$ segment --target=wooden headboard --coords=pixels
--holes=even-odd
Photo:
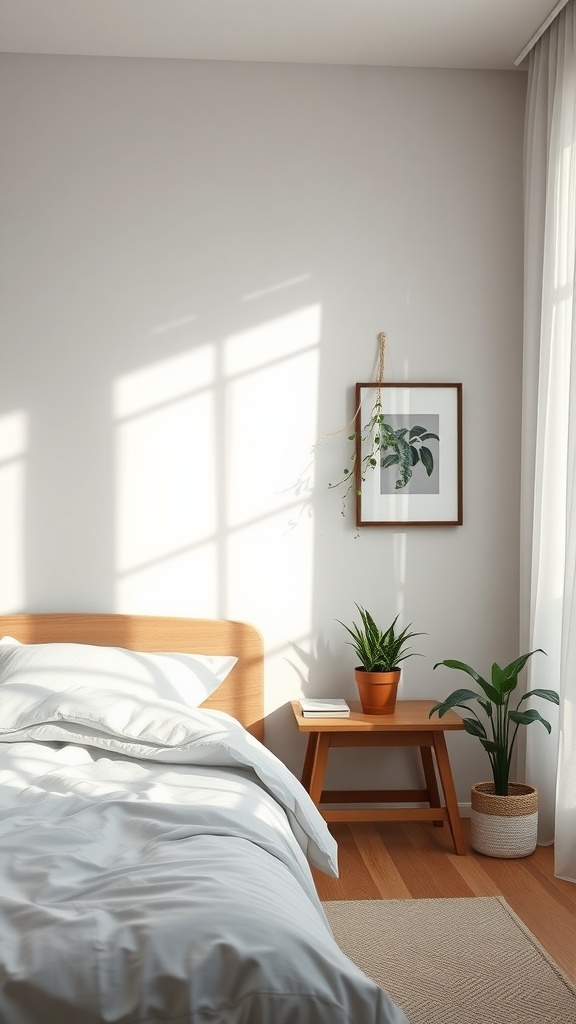
[[[261,634],[254,626],[241,622],[225,620],[114,614],[43,613],[0,616],[0,636],[9,635],[23,643],[63,642],[122,647],[130,650],[154,652],[169,651],[192,653],[236,656],[238,661],[229,675],[203,706],[228,712],[236,718],[260,741],[264,741],[263,662],[263,642]]]

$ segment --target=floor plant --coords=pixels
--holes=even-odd
[[[449,659],[434,664],[434,669],[442,666],[463,672],[474,680],[481,692],[470,689],[457,689],[431,709],[430,716],[437,713],[440,717],[453,707],[464,708],[474,716],[463,718],[466,731],[477,738],[487,752],[491,767],[495,794],[508,795],[512,758],[519,728],[539,721],[550,734],[552,725],[534,708],[520,708],[531,697],[536,697],[558,704],[559,696],[555,690],[536,688],[523,694],[513,708],[509,705],[518,686],[519,675],[529,659],[536,653],[545,653],[540,648],[519,657],[504,667],[492,664],[490,683],[468,664],[457,660]],[[479,705],[484,714],[482,719],[474,708],[475,703]]]
[[[472,785],[470,811],[471,824],[470,839],[473,849],[485,855],[500,858],[528,857],[536,849],[538,834],[538,791],[529,784],[509,781],[518,729],[540,722],[550,734],[552,725],[535,709],[524,704],[533,697],[559,704],[558,692],[550,689],[535,688],[523,693],[517,701],[513,697],[519,684],[519,676],[529,659],[536,653],[546,653],[539,649],[520,656],[504,667],[493,663],[489,682],[467,663],[450,659],[437,663],[434,668],[440,665],[463,672],[473,679],[479,690],[459,688],[431,709],[430,716],[437,714],[441,717],[451,708],[465,708],[472,717],[462,717],[466,731],[479,740],[488,755],[492,772],[493,782],[478,782]],[[484,715],[477,714],[477,705]]]

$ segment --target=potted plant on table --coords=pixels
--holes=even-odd
[[[521,709],[521,705],[532,695],[559,705],[559,696],[555,690],[536,688],[523,694],[514,707],[510,707],[512,696],[517,688],[519,675],[530,657],[537,653],[545,653],[540,648],[521,656],[502,668],[496,662],[492,666],[490,683],[469,665],[457,660],[448,659],[434,665],[434,670],[440,665],[464,672],[474,680],[480,691],[464,688],[455,690],[443,701],[436,704],[430,711],[430,716],[436,713],[441,717],[452,708],[464,708],[474,716],[462,718],[467,732],[478,739],[488,754],[492,772],[492,781],[476,783],[471,790],[471,845],[478,852],[494,857],[511,858],[526,856],[535,850],[537,838],[538,791],[529,785],[510,781],[512,757],[519,728],[539,721],[550,734],[552,726],[533,708]],[[484,713],[481,718],[472,704],[477,703]]]
[[[401,673],[400,663],[409,657],[417,654],[408,647],[408,643],[413,637],[424,634],[410,631],[411,623],[401,631],[397,629],[398,615],[386,629],[380,629],[369,612],[361,606],[356,604],[361,620],[361,624],[354,623],[350,626],[338,620],[352,638],[348,643],[355,651],[361,664],[354,669],[362,708],[365,714],[390,714],[394,712]]]

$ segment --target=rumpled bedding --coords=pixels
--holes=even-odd
[[[42,701],[12,723],[8,712],[0,727],[0,1024],[160,1024],[408,1024],[401,1010],[340,951],[332,936],[314,887],[309,863],[333,875],[337,871],[335,842],[309,797],[288,769],[234,720],[222,712],[168,707],[169,702],[112,714],[94,698],[89,709],[79,700]]]

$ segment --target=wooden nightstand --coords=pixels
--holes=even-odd
[[[456,852],[461,855],[466,853],[454,784],[444,735],[445,731],[461,730],[465,727],[459,715],[451,711],[441,718],[436,715],[430,719],[427,715],[436,702],[431,700],[397,701],[395,712],[391,715],[364,715],[359,702],[348,701],[352,712],[349,718],[306,718],[302,716],[299,701],[293,701],[291,705],[299,731],[309,735],[301,782],[328,822],[428,820],[439,826],[448,820]],[[405,746],[419,747],[426,788],[419,790],[323,790],[329,748],[334,747],[354,747]],[[353,804],[365,802],[376,804],[389,803],[428,803],[427,807],[328,809],[319,806],[326,803]],[[444,797],[444,806],[441,802],[433,754]]]

